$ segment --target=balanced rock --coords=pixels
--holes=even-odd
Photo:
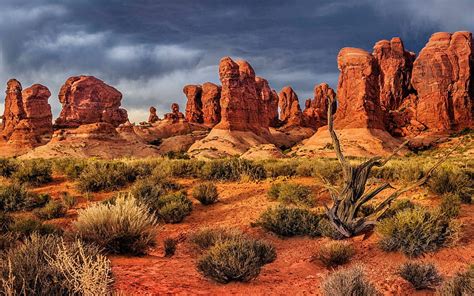
[[[152,106],[149,110],[150,114],[149,115],[148,120],[147,122],[151,124],[155,123],[161,119],[158,117],[156,108]]]
[[[187,121],[195,123],[203,123],[202,100],[202,87],[199,85],[187,85],[182,89],[187,98],[187,101],[185,113],[186,113],[185,117]]]
[[[407,51],[406,52],[401,38],[396,37],[389,40],[382,40],[376,43],[374,47],[373,54],[378,63],[380,71],[379,79],[380,99],[380,103],[383,110],[388,111],[398,109],[402,103],[403,99],[409,95],[412,91],[411,81],[411,74],[416,54]]]
[[[164,119],[173,123],[176,123],[180,121],[184,121],[185,119],[185,117],[183,113],[179,111],[179,106],[177,103],[173,103],[171,106],[171,113],[167,113],[164,115]]]
[[[473,126],[474,100],[474,89],[472,80],[474,60],[472,33],[468,32],[457,32],[453,34],[440,32],[432,35],[414,63],[412,77],[412,83],[418,94],[418,100],[416,110],[416,120],[422,123],[432,131],[441,131],[456,130]]]
[[[379,73],[376,59],[369,53],[364,50],[355,48],[343,48],[339,53],[337,60],[340,73],[338,85],[338,109],[335,117],[334,124],[336,129],[351,128],[362,128],[379,129],[384,130],[383,114],[380,106],[378,77]]]
[[[63,107],[59,117],[56,121],[56,126],[63,128],[74,128],[83,124],[87,124],[103,122],[112,124],[113,126],[117,126],[128,121],[127,110],[120,108],[121,104],[122,95],[119,91],[100,80],[92,76],[79,76],[69,78],[60,90],[59,99]]]
[[[303,122],[302,117],[302,112],[299,104],[299,100],[297,95],[294,91],[290,86],[285,86],[279,94],[280,122],[285,126],[301,126]]]

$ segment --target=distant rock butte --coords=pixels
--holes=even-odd
[[[327,125],[327,115],[328,97],[332,100],[336,100],[336,94],[334,90],[326,83],[322,83],[315,86],[314,91],[314,98],[306,100],[305,104],[305,108],[303,112],[303,118],[304,126],[309,127],[316,129],[322,126]]]
[[[290,86],[286,86],[280,91],[279,96],[280,120],[284,126],[301,126],[303,123],[303,118],[301,108],[300,108],[298,96]]]
[[[122,95],[119,91],[100,80],[92,76],[78,76],[69,78],[61,88],[59,94],[59,100],[63,107],[59,117],[55,123],[57,127],[64,128],[74,128],[84,124],[97,123],[102,122],[109,123],[115,126],[125,123],[128,119],[127,110],[120,108]]]
[[[211,127],[215,125],[220,121],[221,115],[220,101],[221,87],[209,82],[205,82],[202,86],[198,85],[186,85],[183,90],[187,98],[186,111],[185,119],[192,123],[204,124],[205,125]]]

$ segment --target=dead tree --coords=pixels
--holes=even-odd
[[[366,185],[371,169],[375,167],[382,167],[395,155],[410,142],[406,141],[389,156],[385,158],[376,156],[358,165],[353,165],[348,162],[342,153],[339,140],[334,130],[333,123],[333,112],[336,107],[336,102],[328,98],[328,127],[329,131],[337,158],[343,170],[343,184],[341,192],[332,186],[328,187],[333,203],[332,207],[325,206],[327,216],[334,227],[345,237],[350,237],[370,231],[378,220],[386,211],[397,197],[406,192],[425,183],[433,172],[440,164],[446,160],[449,155],[454,149],[443,157],[418,180],[409,186],[396,190],[392,193],[384,200],[377,205],[372,213],[366,216],[360,212],[362,206],[384,190],[389,188],[394,189],[389,183],[385,183],[370,191],[366,192]]]

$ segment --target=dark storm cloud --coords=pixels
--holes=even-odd
[[[95,75],[116,87],[124,93],[124,104],[133,119],[145,118],[145,111],[152,103],[162,112],[168,109],[171,101],[176,101],[183,105],[182,87],[187,83],[218,82],[217,65],[220,58],[227,55],[248,60],[259,75],[268,79],[272,87],[278,90],[285,85],[292,85],[298,93],[301,101],[311,96],[314,84],[326,81],[336,87],[338,73],[336,59],[339,49],[345,46],[360,47],[369,50],[377,40],[400,36],[409,50],[419,51],[432,32],[442,30],[474,30],[474,21],[471,14],[474,8],[471,0],[445,1],[441,0],[419,1],[362,0],[332,1],[301,0],[297,1],[263,0],[226,1],[140,0],[128,1],[106,0],[3,0],[0,15],[0,79],[5,82],[9,77],[17,77],[26,86],[36,83],[46,84],[54,92],[51,101],[56,115],[60,107],[56,98],[58,89],[68,76],[82,74]]]

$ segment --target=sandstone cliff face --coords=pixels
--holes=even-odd
[[[353,48],[343,48],[339,53],[337,61],[340,72],[338,87],[338,109],[335,115],[334,125],[336,129],[349,128],[362,128],[379,129],[384,130],[383,114],[380,105],[379,94],[380,94],[378,81],[379,71],[376,59],[369,53],[361,49]]]
[[[305,104],[305,108],[303,112],[303,122],[304,126],[316,129],[322,126],[327,125],[327,119],[328,97],[335,101],[336,97],[336,92],[326,83],[322,83],[315,86],[314,91],[314,98],[306,100]]]
[[[265,117],[266,122],[264,124],[269,127],[274,127],[278,126],[279,122],[278,107],[279,102],[279,98],[275,90],[271,89],[267,80],[260,77],[256,77],[256,82],[257,94],[259,95],[261,102],[261,112]]]
[[[16,127],[22,118],[26,117],[23,105],[22,94],[22,87],[20,82],[14,79],[8,80],[7,86],[3,119],[2,122],[2,132],[1,134],[4,140],[8,140]]]
[[[376,43],[374,47],[373,54],[379,66],[380,71],[379,78],[380,102],[382,109],[387,112],[391,110],[395,110],[399,108],[404,98],[408,96],[412,91],[411,81],[411,74],[415,57],[414,53],[406,51],[405,50],[402,40],[396,37],[389,40],[383,40]]]
[[[294,91],[290,86],[285,86],[279,94],[280,122],[285,126],[301,126],[303,122],[301,109],[299,105],[299,100],[297,95]]]
[[[426,46],[422,50],[414,63],[412,78],[412,83],[418,94],[417,110],[416,119],[431,130],[438,131],[444,131],[473,126],[474,87],[471,81],[474,69],[474,60],[472,34],[468,32],[457,32],[453,34],[441,32],[432,35]]]
[[[203,124],[207,126],[212,127],[220,121],[221,115],[220,101],[221,87],[209,82],[205,82],[202,86],[198,85],[186,85],[183,90],[187,98],[186,113],[185,117],[188,122]]]
[[[59,117],[56,121],[56,126],[63,128],[74,128],[84,124],[103,122],[109,123],[115,126],[125,123],[128,119],[127,110],[120,108],[122,95],[119,91],[100,80],[91,76],[78,76],[69,78],[60,90],[59,99],[63,107]]]
[[[187,98],[187,101],[185,113],[185,117],[187,121],[195,123],[203,123],[202,100],[201,102],[202,91],[202,87],[199,85],[187,85],[182,89]]]

